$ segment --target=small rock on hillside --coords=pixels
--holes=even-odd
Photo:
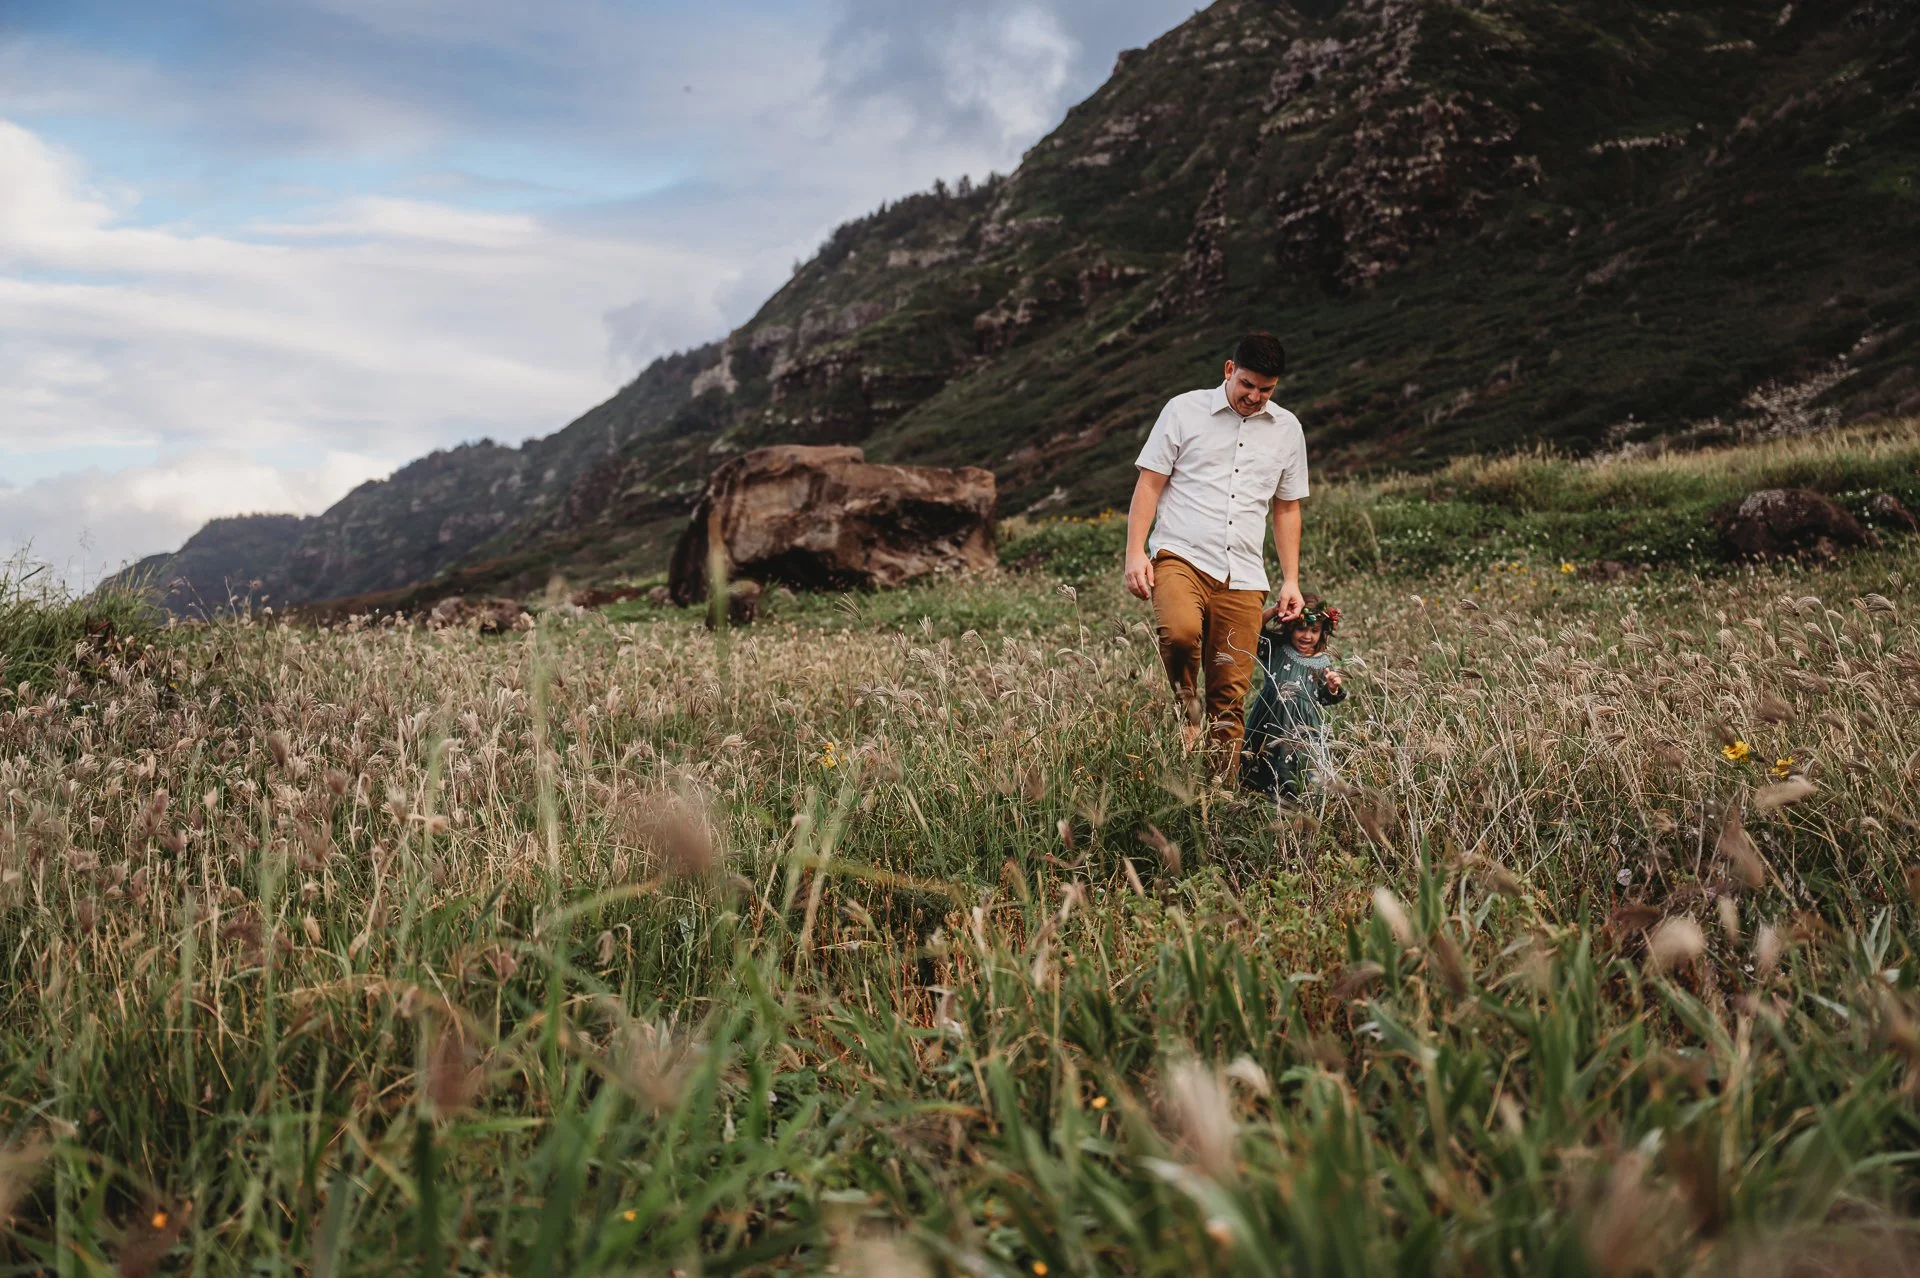
[[[1800,556],[1830,557],[1840,549],[1871,544],[1874,537],[1851,515],[1823,495],[1805,488],[1766,489],[1749,494],[1736,505],[1721,509],[1716,519],[1725,549],[1732,557],[1760,559]]]
[[[502,598],[488,598],[469,600],[461,596],[451,596],[436,602],[428,617],[428,625],[434,628],[472,628],[483,634],[497,634],[530,627],[533,619],[516,600]]]

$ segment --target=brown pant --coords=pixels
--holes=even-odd
[[[1244,731],[1244,705],[1252,680],[1265,591],[1232,589],[1168,552],[1155,556],[1152,601],[1157,623],[1159,650],[1175,694],[1192,723],[1200,720],[1201,701],[1196,689],[1204,667],[1205,711],[1217,756],[1214,764],[1225,769],[1234,763]]]

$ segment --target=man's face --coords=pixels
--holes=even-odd
[[[1273,393],[1279,379],[1236,366],[1230,359],[1225,365],[1226,387],[1230,405],[1241,416],[1249,416],[1263,409]]]

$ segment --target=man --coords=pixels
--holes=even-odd
[[[1219,770],[1234,766],[1243,731],[1243,705],[1251,683],[1268,584],[1264,562],[1265,530],[1270,518],[1283,579],[1271,613],[1287,621],[1301,614],[1302,600],[1298,577],[1302,501],[1309,491],[1304,435],[1297,417],[1269,401],[1285,366],[1284,348],[1270,333],[1255,333],[1240,339],[1220,386],[1182,394],[1166,403],[1137,461],[1139,474],[1128,517],[1125,576],[1130,593],[1153,602],[1160,652],[1177,699],[1188,714],[1190,741],[1197,738],[1201,713],[1199,686],[1204,671],[1204,704]]]

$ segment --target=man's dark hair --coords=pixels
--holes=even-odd
[[[1231,357],[1236,366],[1260,375],[1278,378],[1284,374],[1286,361],[1284,348],[1280,340],[1269,333],[1263,331],[1249,334],[1240,339]]]

